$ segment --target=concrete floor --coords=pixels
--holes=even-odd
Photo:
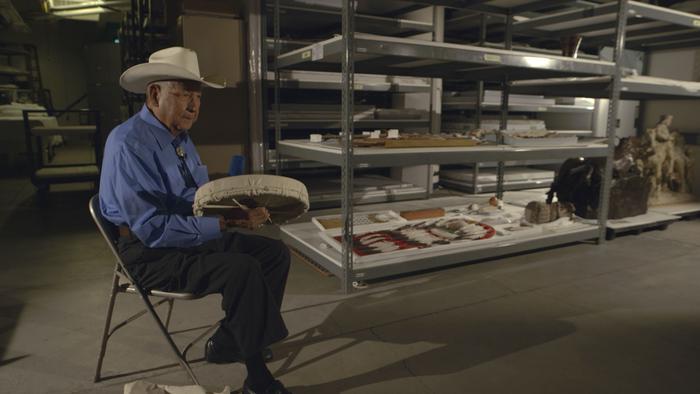
[[[370,284],[369,289],[347,296],[340,294],[337,279],[324,277],[299,261],[294,261],[284,306],[284,316],[292,335],[274,348],[276,360],[270,364],[272,371],[295,393],[694,393],[700,392],[700,224],[700,220],[675,223],[667,230],[622,237],[604,245],[580,244]],[[122,393],[124,383],[137,379],[170,384],[189,384],[186,376],[174,363],[151,321],[145,318],[117,333],[109,344],[104,373],[118,376],[95,385],[92,381],[113,263],[87,212],[88,191],[53,192],[46,208],[38,209],[32,186],[24,180],[0,180],[0,269],[0,393]],[[221,317],[217,296],[198,301],[176,304],[173,329],[202,326]],[[203,383],[213,389],[240,388],[245,372],[240,364],[219,366],[198,362],[194,368]],[[117,316],[123,316],[139,307],[138,298],[124,295],[117,303]],[[182,343],[196,334],[190,331],[175,336]],[[201,344],[192,354],[201,358]]]

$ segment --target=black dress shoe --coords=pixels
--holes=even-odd
[[[253,391],[249,384],[247,378],[243,384],[242,394],[292,394],[291,391],[287,390],[282,383],[278,380],[274,380],[264,391],[258,392]]]
[[[210,338],[207,341],[205,345],[205,358],[207,362],[212,363],[219,364],[223,364],[234,363],[243,361],[241,356],[235,352],[220,345]]]
[[[272,361],[274,357],[274,355],[272,351],[269,347],[262,349],[262,356],[264,361],[267,362]]]
[[[211,337],[205,344],[205,358],[209,363],[224,364],[240,362],[244,361],[242,357],[235,351],[216,343]],[[263,361],[268,362],[273,359],[273,354],[271,348],[264,348],[262,351]]]

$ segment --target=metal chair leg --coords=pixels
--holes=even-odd
[[[168,299],[168,310],[165,323],[165,328],[168,329],[169,329],[169,324],[171,319],[174,302],[174,300],[172,299]]]
[[[98,358],[94,380],[94,382],[99,382],[101,379],[101,372],[103,361],[106,351],[107,342],[109,338],[109,330],[117,293],[118,293],[119,277],[115,271],[110,297],[108,303],[106,319]]]
[[[182,368],[186,371],[192,381],[195,385],[199,385],[199,383],[191,368],[189,364],[185,359],[172,339],[167,329],[160,318],[158,316],[155,310],[147,296],[142,295],[142,298],[147,308],[152,316],[158,327],[161,331]]]

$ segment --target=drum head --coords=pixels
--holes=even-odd
[[[238,207],[237,202],[249,208],[264,207],[268,209],[272,221],[279,224],[295,218],[306,212],[309,208],[308,192],[304,184],[292,178],[270,175],[242,175],[218,179],[207,183],[197,190],[193,206],[194,214],[198,216],[219,212],[227,207]]]

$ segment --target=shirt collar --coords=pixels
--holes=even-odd
[[[188,132],[181,133],[178,137],[174,137],[171,133],[152,113],[148,108],[146,104],[144,104],[139,114],[139,117],[148,124],[155,127],[155,129],[153,133],[162,149],[166,146],[170,145],[176,147],[183,143],[187,142],[188,138]]]

